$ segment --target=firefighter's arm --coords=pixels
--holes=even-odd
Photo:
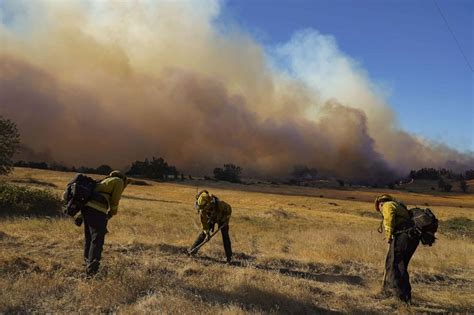
[[[383,216],[384,220],[384,225],[385,235],[387,240],[391,240],[393,237],[393,235],[395,220],[396,205],[392,202],[387,202],[383,204],[382,211]]]
[[[200,218],[203,232],[206,236],[206,240],[207,239],[209,238],[211,233],[210,228],[211,228],[210,223],[210,219],[207,215],[206,217],[204,210],[201,214]]]
[[[109,213],[109,217],[111,217],[117,214],[118,207],[119,203],[124,187],[123,181],[122,180],[118,180],[114,182],[114,188],[111,195],[109,203],[110,207]]]

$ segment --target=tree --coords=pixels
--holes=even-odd
[[[179,173],[176,167],[170,165],[162,158],[158,158],[153,157],[151,161],[148,158],[143,161],[137,161],[132,164],[130,169],[127,173],[127,175],[135,175],[142,176],[146,178],[163,180],[167,180],[169,175],[174,176],[175,180]]]
[[[470,180],[474,179],[474,169],[469,169],[471,170],[467,170],[465,173],[465,178],[466,180]]]
[[[469,186],[468,185],[466,181],[462,176],[460,182],[460,187],[463,192],[466,193],[468,189]]]
[[[17,151],[19,147],[20,141],[20,136],[16,124],[10,120],[0,116],[0,174],[6,174],[10,172],[12,168],[13,164],[12,160],[13,156]]]
[[[225,163],[224,168],[215,168],[213,174],[214,172],[214,177],[218,180],[228,181],[231,182],[239,183],[241,182],[240,177],[242,170],[242,168],[233,164],[226,164]]]
[[[301,180],[313,180],[317,177],[318,171],[314,168],[309,168],[305,165],[295,165],[294,167],[291,175],[296,179]]]

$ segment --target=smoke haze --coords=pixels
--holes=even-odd
[[[399,129],[394,113],[385,102],[383,95],[359,65],[339,50],[334,38],[312,29],[297,31],[289,41],[267,51],[252,37],[236,27],[226,27],[216,22],[221,4],[215,1],[150,2],[152,1],[7,1],[0,4],[0,114],[16,122],[29,152],[38,152],[70,165],[97,165],[105,163],[118,167],[152,156],[161,156],[185,172],[205,174],[224,163],[232,162],[243,167],[247,175],[268,176],[284,176],[298,163],[317,168],[323,174],[352,180],[387,181],[418,167],[448,167],[459,171],[474,167],[474,156],[460,153],[442,144],[432,144]]]

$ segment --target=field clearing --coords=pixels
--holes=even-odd
[[[182,183],[163,183],[149,182],[150,186],[128,186],[117,214],[109,223],[100,278],[88,281],[83,278],[82,253],[83,231],[66,218],[0,218],[0,312],[58,312],[183,313],[253,314],[268,313],[365,313],[474,312],[474,245],[471,238],[462,235],[445,233],[443,223],[456,218],[474,219],[474,195],[454,193],[430,195],[418,192],[367,189],[338,189],[267,185],[240,185],[202,181],[186,181]],[[420,246],[410,265],[414,304],[408,307],[393,300],[381,300],[376,297],[380,287],[387,244],[377,230],[380,220],[373,208],[372,200],[381,192],[388,192],[411,206],[428,204],[441,221],[437,244],[430,248]],[[236,260],[232,266],[226,264],[220,235],[204,246],[196,258],[188,258],[184,252],[199,233],[198,217],[193,207],[197,183],[200,189],[206,188],[234,207],[229,229]],[[20,168],[3,180],[13,183],[51,190],[60,193],[73,174]]]

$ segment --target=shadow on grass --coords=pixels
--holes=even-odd
[[[250,268],[279,273],[286,276],[328,283],[345,283],[351,285],[363,285],[363,278],[359,276],[342,274],[343,268],[339,266],[325,266],[321,264],[302,264],[296,261],[290,260],[276,260],[269,263],[255,263],[256,257],[239,252],[234,253],[234,260],[228,265],[235,267],[246,268]],[[165,253],[175,255],[187,255],[187,248],[183,246],[178,246],[167,244],[158,244],[158,250]],[[214,264],[227,264],[225,260],[204,255],[197,255],[192,258],[207,265]],[[309,269],[309,271],[299,269]]]
[[[10,181],[14,183],[27,184],[31,184],[36,185],[49,187],[53,188],[57,188],[58,187],[57,185],[53,183],[47,182],[32,178],[28,178],[26,179],[13,179]]]
[[[145,201],[156,202],[166,203],[179,204],[183,204],[182,202],[176,201],[164,200],[151,198],[139,197],[132,196],[128,195],[124,195],[122,198],[126,199],[135,200]]]
[[[206,289],[196,288],[192,289],[194,293],[200,296],[206,302],[213,304],[218,304],[224,306],[235,304],[247,311],[259,311],[280,314],[340,314],[340,313],[319,307],[311,303],[297,300],[278,292],[268,292],[258,288],[248,285],[242,285],[232,292],[226,292],[216,289]]]
[[[254,263],[255,257],[250,256],[242,253],[238,253],[234,255],[235,260],[230,265],[235,267],[250,268],[272,272],[276,272],[286,276],[303,279],[311,280],[319,282],[332,283],[345,283],[351,285],[363,285],[363,278],[359,276],[339,274],[338,272],[334,273],[329,272],[317,271],[312,268],[310,271],[305,271],[287,267],[272,263],[268,264],[262,263]],[[201,261],[220,264],[227,264],[223,259],[219,259],[212,257],[199,255],[201,256],[195,256],[194,258]],[[315,266],[315,264],[310,264],[310,266]],[[299,264],[296,261],[295,266]],[[241,259],[238,258],[240,255]]]
[[[432,300],[428,300],[422,299],[415,297],[412,302],[411,306],[413,313],[436,314],[473,314],[474,310],[473,306],[460,307],[458,306],[448,306],[436,303]]]

